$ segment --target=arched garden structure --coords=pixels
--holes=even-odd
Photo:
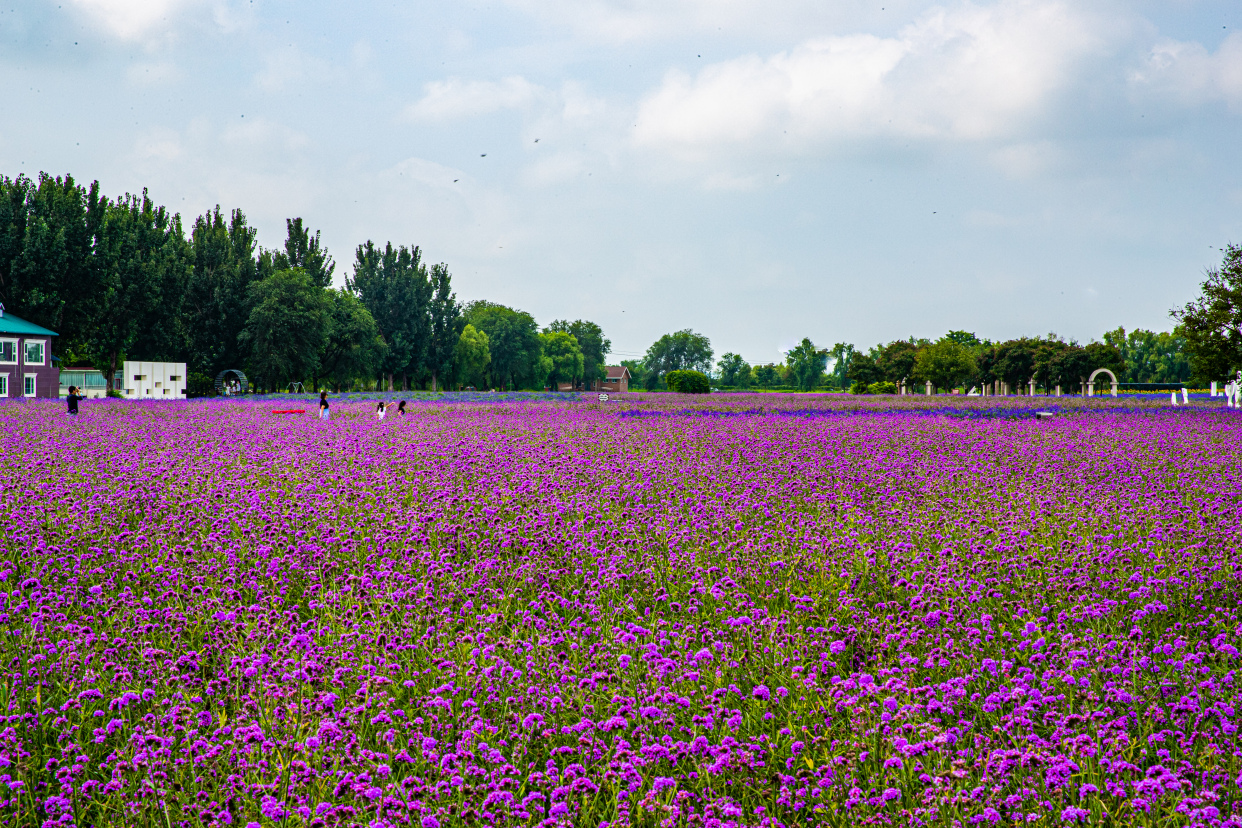
[[[239,369],[226,369],[217,375],[214,382],[214,387],[217,393],[222,395],[226,394],[226,388],[236,384],[238,392],[243,393],[248,390],[248,380],[245,374]]]
[[[1094,396],[1095,379],[1102,374],[1107,374],[1111,382],[1111,396],[1116,397],[1118,394],[1118,380],[1115,374],[1109,369],[1101,367],[1092,372],[1086,384],[1086,390],[1087,396]]]

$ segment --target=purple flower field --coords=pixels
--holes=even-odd
[[[1242,415],[1214,405],[1058,398],[1053,419],[1035,420],[1033,400],[663,394],[617,402],[416,402],[410,416],[375,421],[371,403],[333,404],[333,420],[271,414],[280,402],[84,403],[77,419],[50,402],[0,406],[3,554],[0,558],[0,825],[555,826],[1069,825],[1242,825],[1240,552]]]

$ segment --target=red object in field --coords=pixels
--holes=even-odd
[[[298,414],[305,413],[305,409],[299,409],[295,410],[273,410],[273,414]]]

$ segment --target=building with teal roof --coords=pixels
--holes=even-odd
[[[0,304],[0,398],[59,398],[59,373],[53,362],[51,351],[52,338],[59,335],[55,332],[9,313]]]

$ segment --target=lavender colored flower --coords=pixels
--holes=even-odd
[[[807,824],[844,811],[859,825],[893,820],[895,808],[930,826],[1047,820],[1089,821],[1085,805],[1203,825],[1238,821],[1219,758],[1240,753],[1236,634],[1242,623],[1237,536],[1241,420],[1200,403],[1173,410],[1137,400],[1060,400],[1057,419],[1035,420],[1030,398],[715,394],[696,397],[630,395],[619,405],[502,396],[419,399],[405,418],[378,422],[362,402],[338,401],[331,421],[272,416],[270,402],[100,402],[67,429],[58,409],[35,400],[0,404],[0,466],[6,481],[0,529],[9,541],[0,568],[0,663],[30,705],[9,710],[0,744],[0,820],[63,824],[66,803],[112,802],[84,818],[101,827],[164,822],[161,798],[183,822],[411,825],[666,821],[698,825]],[[49,521],[48,503],[74,520]]]

